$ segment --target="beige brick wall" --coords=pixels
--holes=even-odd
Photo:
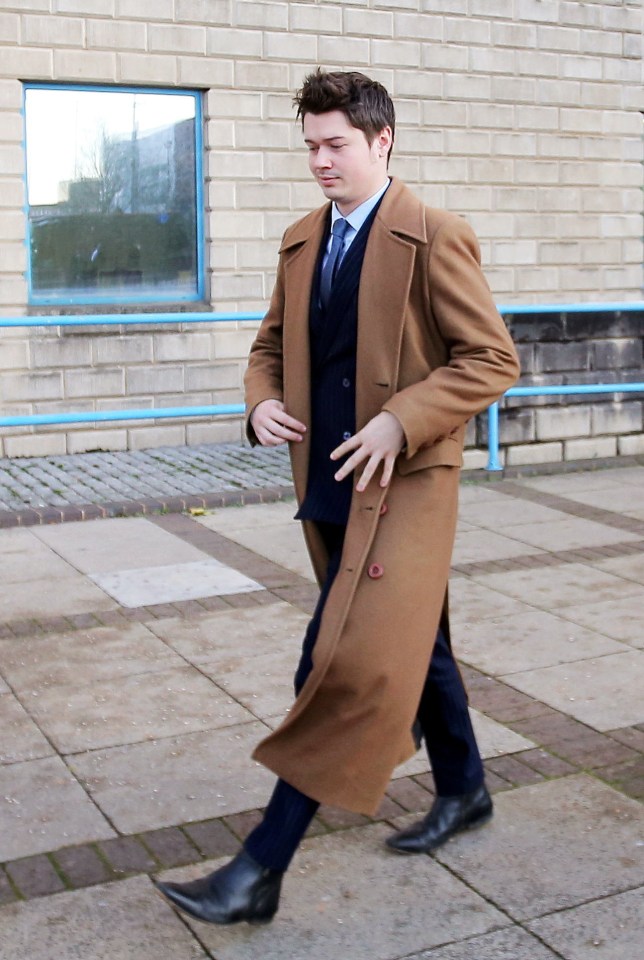
[[[297,0],[3,0],[0,19],[0,313],[13,316],[27,311],[21,80],[39,80],[175,86],[204,90],[208,304],[214,309],[264,310],[272,285],[279,237],[287,224],[319,201],[292,114],[291,94],[311,67],[362,69],[386,84],[396,100],[399,122],[392,172],[405,178],[427,203],[447,207],[468,218],[480,237],[487,275],[499,302],[638,299],[641,295],[642,233],[641,0]],[[178,396],[186,403],[240,400],[242,368],[252,330],[232,323],[219,332],[204,327],[100,334],[45,331],[0,331],[0,354],[3,362],[2,409],[6,414],[65,408],[167,405]],[[199,422],[93,428],[4,431],[3,454],[90,448],[239,438],[240,424]]]

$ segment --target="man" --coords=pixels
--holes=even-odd
[[[388,839],[390,848],[406,853],[430,852],[459,831],[485,824],[493,811],[469,717],[465,691],[451,652],[446,599],[465,423],[513,384],[519,371],[515,351],[480,269],[477,241],[462,218],[424,207],[403,184],[386,174],[396,126],[393,105],[383,86],[358,73],[318,72],[307,77],[296,99],[312,172],[329,203],[298,221],[284,233],[272,302],[251,350],[246,385],[250,442],[271,446],[289,442],[298,509],[321,594],[308,630],[295,680],[296,702],[282,725],[259,745],[254,755],[280,777],[261,824],[249,835],[240,854],[220,870],[189,884],[157,884],[176,907],[209,923],[268,922],[277,910],[283,875],[320,802],[374,815],[395,766],[414,753],[413,728],[423,733],[432,765],[437,797],[425,819]]]

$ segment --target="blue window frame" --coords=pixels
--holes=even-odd
[[[200,92],[174,89],[28,83],[24,85],[24,107],[27,193],[29,299],[32,304],[92,304],[194,301],[204,299],[202,148],[202,113]]]

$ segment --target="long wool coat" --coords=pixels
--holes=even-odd
[[[466,421],[495,400],[517,379],[518,365],[515,350],[481,271],[477,240],[463,219],[425,206],[399,181],[393,179],[373,222],[364,259],[359,289],[356,395],[357,430],[384,409],[393,413],[403,425],[406,444],[387,490],[379,488],[379,470],[363,494],[354,490],[341,565],[324,610],[315,650],[313,670],[285,721],[256,749],[254,757],[296,788],[319,801],[370,815],[375,812],[395,766],[414,753],[412,730],[441,613],[446,613],[447,581],[455,531],[459,472]],[[272,300],[251,351],[246,379],[247,412],[267,398],[283,399],[287,413],[306,424],[310,422],[309,346],[309,302],[313,276],[329,210],[328,203],[295,223],[284,235]],[[296,497],[301,503],[307,484],[310,435],[290,448]],[[314,525],[304,522],[305,536],[318,581],[324,578],[327,557]]]

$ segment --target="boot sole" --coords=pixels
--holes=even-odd
[[[179,916],[186,917],[196,920],[201,923],[218,926],[231,926],[239,923],[246,922],[250,925],[255,925],[259,926],[268,924],[273,920],[277,912],[277,909],[269,915],[263,916],[256,916],[249,918],[243,916],[224,921],[209,920],[194,913],[176,903],[155,887],[155,892],[165,904],[170,906]]]

